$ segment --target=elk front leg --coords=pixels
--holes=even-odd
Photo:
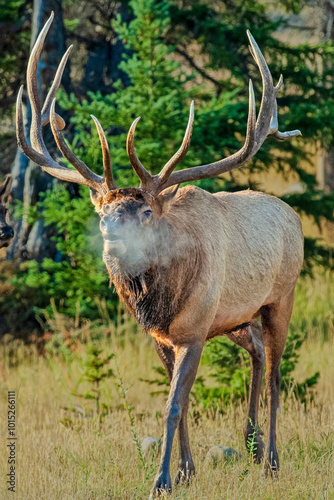
[[[230,332],[226,335],[231,341],[245,349],[250,354],[251,370],[251,376],[249,400],[248,417],[244,432],[246,445],[247,449],[252,451],[255,462],[260,463],[264,454],[264,443],[260,436],[264,434],[258,426],[258,418],[259,400],[261,388],[264,365],[265,357],[262,335],[262,328],[257,322],[253,321],[249,326],[241,329]]]
[[[267,305],[261,308],[263,335],[266,357],[266,386],[268,402],[268,428],[269,434],[268,459],[265,467],[267,472],[274,474],[279,470],[279,459],[276,444],[276,415],[279,404],[279,393],[281,377],[279,368],[288,333],[288,328],[292,312],[294,295],[294,290],[278,304]]]
[[[181,419],[178,427],[179,433],[179,468],[174,479],[174,483],[177,484],[184,480],[188,481],[195,472],[195,468],[192,457],[189,440],[187,420],[187,416],[189,401],[189,396],[182,409]],[[172,380],[175,360],[175,355],[174,348],[163,344],[154,339],[154,343],[156,351],[166,370],[170,384]]]
[[[191,388],[195,379],[203,345],[200,342],[193,345],[179,346],[175,347],[175,360],[170,391],[165,409],[164,420],[164,434],[163,439],[161,461],[152,492],[151,497],[158,495],[165,491],[171,492],[172,488],[169,468],[174,434],[181,421],[183,410],[187,405]]]

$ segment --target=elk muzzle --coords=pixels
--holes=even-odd
[[[107,216],[102,218],[100,224],[100,228],[104,241],[104,252],[108,255],[118,257],[123,255],[126,251],[126,247],[124,241],[124,227],[122,227],[121,218],[117,213],[113,217]]]

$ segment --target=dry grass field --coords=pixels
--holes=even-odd
[[[104,353],[116,353],[109,366],[122,377],[123,390],[129,388],[126,395],[127,404],[131,405],[136,428],[132,430],[129,415],[122,403],[115,378],[100,383],[101,397],[111,410],[101,423],[93,411],[94,401],[78,398],[73,392],[85,393],[85,384],[77,385],[83,370],[82,360],[85,356],[85,345],[78,343],[71,356],[65,354],[38,356],[36,347],[9,341],[0,347],[0,406],[1,458],[0,498],[22,500],[57,500],[140,499],[148,498],[158,458],[148,459],[145,471],[133,438],[133,432],[137,433],[139,441],[148,436],[160,437],[162,433],[162,417],[165,395],[150,396],[151,387],[138,379],[154,377],[153,366],[160,365],[149,337],[138,330],[130,319],[120,325],[107,324],[102,328],[111,334],[99,341]],[[203,414],[196,420],[190,410],[189,425],[193,454],[197,472],[189,487],[177,486],[170,499],[250,499],[267,500],[308,499],[312,500],[334,499],[334,316],[333,275],[328,274],[304,279],[299,286],[292,324],[307,333],[307,339],[302,347],[300,359],[295,375],[296,380],[301,380],[317,371],[321,373],[314,399],[304,406],[292,396],[283,397],[278,418],[278,441],[281,463],[280,480],[263,479],[261,467],[251,463],[245,451],[242,430],[245,423],[246,401],[228,405],[221,414]],[[17,428],[17,481],[15,494],[7,490],[6,477],[8,471],[6,442],[7,434],[7,390],[16,390]],[[207,451],[214,445],[231,446],[243,455],[240,460],[216,465],[206,460]],[[52,328],[64,337],[68,328],[65,318],[57,317]],[[93,335],[93,326],[87,324],[81,331],[73,329],[75,335],[88,338]],[[267,428],[264,394],[261,402],[260,427]],[[177,466],[177,445],[176,442],[170,471],[175,474]]]

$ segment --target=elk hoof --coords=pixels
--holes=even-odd
[[[172,492],[172,488],[171,479],[169,474],[167,475],[163,473],[161,473],[155,481],[155,482],[150,495],[149,500],[152,500],[159,497],[164,494]]]
[[[277,451],[275,450],[269,452],[269,457],[266,461],[264,466],[264,470],[266,477],[270,477],[273,479],[278,479],[279,464],[279,460]]]
[[[189,484],[189,481],[191,477],[195,474],[195,467],[192,461],[188,461],[185,463],[180,462],[179,469],[176,474],[174,480],[174,485],[177,485],[182,483],[185,484]]]

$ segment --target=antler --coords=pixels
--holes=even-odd
[[[139,118],[134,121],[129,131],[127,149],[130,161],[141,179],[141,187],[155,195],[170,186],[184,182],[193,181],[216,176],[241,166],[257,153],[267,136],[271,135],[280,140],[286,140],[302,134],[299,130],[282,133],[278,131],[277,108],[276,96],[283,84],[283,78],[281,74],[277,87],[273,85],[272,77],[264,57],[251,33],[247,30],[250,46],[250,51],[259,68],[262,79],[263,89],[261,104],[258,117],[256,120],[255,102],[252,81],[249,81],[249,108],[246,137],[243,147],[237,152],[229,157],[213,163],[173,172],[174,169],[186,154],[189,148],[193,122],[193,101],[191,104],[188,125],[182,144],[178,152],[168,161],[159,174],[153,176],[147,172],[136,155],[133,142],[135,128]]]
[[[96,118],[92,116],[98,132],[103,154],[104,178],[91,171],[84,162],[77,158],[67,145],[61,132],[65,125],[64,120],[55,113],[55,96],[60,84],[61,79],[72,45],[65,53],[60,63],[53,83],[47,96],[42,110],[39,102],[37,83],[37,71],[38,61],[43,47],[44,41],[54,17],[53,12],[43,28],[34,46],[29,59],[27,73],[27,89],[32,111],[32,119],[29,144],[25,136],[22,113],[22,101],[23,85],[20,89],[17,99],[16,118],[18,143],[24,154],[50,174],[60,179],[89,186],[103,195],[109,191],[116,188],[112,175],[111,164],[107,140],[100,124]],[[49,118],[52,131],[58,147],[64,156],[77,170],[70,169],[59,164],[53,160],[44,143],[42,132],[42,127],[49,122]]]
[[[17,99],[17,110],[16,114],[18,143],[25,155],[52,175],[60,179],[86,185],[99,192],[102,196],[111,190],[116,189],[112,173],[110,155],[107,141],[102,128],[96,117],[91,116],[96,126],[101,145],[103,156],[104,178],[91,171],[86,164],[76,157],[67,145],[61,132],[65,125],[64,120],[55,113],[55,97],[72,45],[65,53],[60,63],[53,83],[47,96],[42,111],[39,100],[37,85],[37,67],[44,41],[54,17],[53,12],[40,34],[35,44],[29,59],[27,73],[27,88],[32,110],[32,119],[29,144],[25,136],[22,114],[22,97],[23,87],[21,87]],[[140,118],[136,119],[131,125],[127,139],[127,152],[131,163],[141,182],[141,187],[155,195],[171,185],[217,176],[242,165],[257,153],[267,136],[271,135],[280,140],[285,140],[301,134],[299,130],[282,133],[278,131],[277,108],[276,96],[283,84],[283,77],[281,76],[276,88],[273,84],[272,77],[265,60],[256,42],[248,30],[247,33],[250,43],[250,51],[259,68],[262,79],[263,90],[259,116],[256,120],[255,101],[252,80],[249,81],[249,108],[245,143],[239,151],[229,157],[213,163],[173,172],[175,168],[185,156],[189,149],[194,119],[194,102],[191,103],[188,124],[181,147],[166,164],[158,175],[153,176],[144,168],[135,151],[134,142],[134,135],[136,126]],[[63,155],[76,170],[70,169],[59,164],[53,160],[44,143],[42,132],[42,128],[49,120],[54,137],[58,147]]]

